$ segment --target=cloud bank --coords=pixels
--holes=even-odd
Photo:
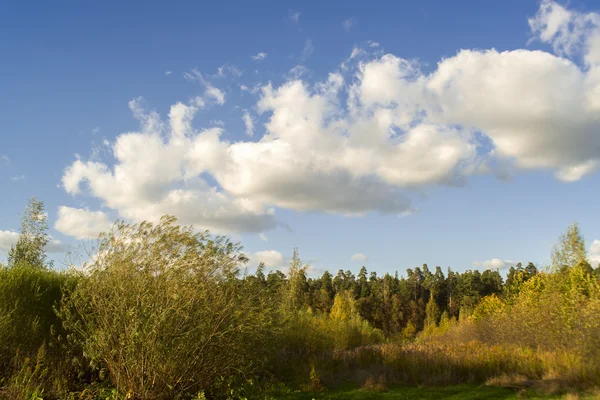
[[[550,1],[543,1],[536,15],[529,19],[533,41],[552,50],[462,50],[454,56],[441,60],[432,72],[423,73],[420,63],[391,54],[383,54],[369,42],[323,81],[311,82],[296,74],[281,84],[269,83],[258,87],[255,109],[265,122],[262,137],[255,136],[255,121],[248,113],[243,116],[247,136],[240,132],[233,141],[225,138],[221,127],[201,128],[203,121],[195,120],[199,110],[208,102],[223,106],[226,94],[211,84],[196,70],[186,74],[186,79],[199,82],[204,87],[204,97],[173,104],[167,117],[143,108],[136,99],[129,106],[140,123],[140,130],[120,134],[112,144],[113,160],[76,160],[66,168],[61,183],[71,196],[93,196],[122,217],[136,221],[155,220],[166,213],[177,216],[184,223],[221,233],[242,232],[265,232],[277,226],[276,210],[313,211],[358,216],[370,212],[399,215],[413,211],[412,194],[442,185],[461,186],[474,174],[506,175],[506,171],[549,171],[560,181],[574,182],[596,171],[600,163],[600,15],[576,13]],[[64,224],[63,233],[84,237],[90,229]],[[312,53],[312,42],[306,41],[304,59]]]

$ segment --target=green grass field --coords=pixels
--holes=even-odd
[[[442,399],[463,399],[468,400],[483,399],[563,399],[567,398],[580,399],[594,399],[598,396],[584,395],[577,396],[557,395],[550,396],[533,392],[525,392],[519,393],[513,390],[498,387],[465,385],[457,385],[446,387],[430,387],[426,388],[410,387],[397,387],[382,391],[377,391],[353,388],[332,390],[319,393],[299,392],[288,394],[273,394],[273,399],[292,400],[373,400],[379,399],[386,400],[392,400],[409,399],[414,400],[421,399],[425,400]]]

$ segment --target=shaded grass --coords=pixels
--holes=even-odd
[[[424,399],[422,400],[444,399],[479,400],[494,399],[565,399],[567,395],[555,395],[551,396],[531,391],[516,391],[499,387],[468,385],[454,385],[443,387],[393,387],[384,391],[375,391],[358,388],[344,387],[320,393],[298,392],[285,394],[279,393],[272,393],[273,399],[292,400],[377,400]],[[581,395],[573,397],[583,400],[599,398]]]
[[[473,341],[468,343],[449,345],[434,343],[420,343],[408,344],[392,343],[381,345],[359,347],[355,349],[335,352],[315,357],[314,364],[324,386],[329,387],[336,387],[341,384],[363,385],[369,380],[392,385],[425,386],[447,386],[465,384],[482,384],[495,377],[513,375],[521,377],[520,381],[528,380],[553,382],[554,386],[563,391],[578,389],[583,390],[598,387],[598,376],[600,376],[600,366],[586,363],[572,355],[561,351],[549,352],[512,346],[489,345],[479,342]],[[295,375],[308,378],[308,370]]]

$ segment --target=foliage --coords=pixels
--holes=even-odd
[[[567,230],[559,239],[558,244],[554,246],[552,253],[552,266],[559,269],[576,265],[582,261],[587,261],[587,257],[585,247],[585,242],[581,234],[577,223],[574,223],[569,226]]]
[[[0,377],[10,380],[9,387],[14,387],[27,381],[26,392],[33,385],[38,385],[47,391],[54,390],[66,390],[73,378],[75,365],[79,360],[71,354],[70,348],[64,341],[65,335],[60,318],[55,314],[55,307],[60,304],[63,288],[74,285],[74,278],[67,274],[30,265],[23,260],[14,266],[0,268]],[[40,366],[39,361],[43,361],[44,370]],[[38,363],[31,361],[36,359]]]
[[[44,204],[34,197],[30,199],[22,219],[21,231],[17,243],[11,247],[8,256],[8,265],[11,266],[24,262],[32,266],[45,267],[46,257],[45,248],[50,239],[47,232],[48,226],[47,221],[47,217],[44,211]]]
[[[185,393],[216,390],[215,383],[219,377],[236,376],[252,376],[260,371],[266,361],[269,339],[275,331],[275,320],[262,290],[237,278],[240,265],[246,260],[240,246],[222,237],[211,238],[206,232],[196,234],[190,229],[177,226],[173,217],[164,217],[159,224],[144,223],[137,225],[118,223],[112,231],[102,237],[97,258],[88,268],[90,274],[81,277],[75,289],[70,292],[63,303],[65,325],[73,332],[85,355],[97,366],[107,368],[111,380],[121,393],[143,398],[172,398]]]

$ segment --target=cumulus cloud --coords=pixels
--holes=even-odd
[[[494,143],[496,157],[512,161],[518,167],[525,169],[549,169],[554,171],[557,178],[564,181],[574,181],[594,171],[598,166],[600,151],[600,137],[597,133],[600,125],[597,115],[599,109],[588,100],[592,90],[597,90],[597,86],[590,86],[586,73],[569,60],[539,51],[518,50],[501,53],[491,50],[487,51],[462,51],[456,56],[440,63],[437,70],[428,80],[426,87],[436,101],[431,114],[435,121],[447,124],[458,124],[483,131]]]
[[[245,131],[248,136],[252,137],[254,134],[254,121],[252,117],[248,111],[244,109],[242,117],[245,127]]]
[[[253,253],[247,255],[250,260],[249,263],[250,266],[258,266],[262,262],[268,268],[274,268],[281,267],[284,260],[284,256],[279,251],[273,250],[267,250],[263,251],[260,251]]]
[[[482,261],[477,261],[473,262],[473,265],[484,269],[495,270],[499,270],[506,269],[510,267],[515,265],[514,261],[500,259],[498,258],[491,258],[493,259]]]
[[[536,39],[553,45],[554,53],[537,50],[464,50],[440,61],[431,73],[423,73],[418,62],[389,54],[355,54],[346,67],[332,72],[322,81],[310,82],[304,73],[290,74],[282,85],[270,84],[254,87],[260,97],[254,109],[266,117],[265,132],[258,140],[226,141],[221,128],[197,129],[194,120],[205,99],[223,104],[226,95],[210,94],[211,85],[196,69],[186,74],[186,78],[205,85],[205,97],[173,105],[166,120],[154,111],[145,111],[138,100],[131,103],[132,114],[141,122],[139,131],[120,134],[112,145],[113,162],[76,160],[65,171],[62,181],[66,191],[73,195],[90,194],[125,218],[155,220],[167,212],[187,223],[221,232],[264,232],[277,226],[276,208],[358,215],[372,211],[401,215],[415,211],[410,196],[438,185],[462,185],[471,175],[491,173],[504,177],[506,169],[551,171],[559,181],[576,181],[600,168],[600,71],[595,39],[599,24],[596,14],[579,14],[545,0],[529,23]],[[312,43],[308,40],[305,47],[311,51]]]
[[[62,206],[58,208],[58,218],[55,224],[55,229],[64,234],[79,239],[93,239],[98,238],[99,234],[110,230],[112,224],[105,213],[101,211],[90,211],[86,209],[81,209]]]
[[[356,253],[358,254],[354,254],[351,258],[351,261],[365,262],[368,261],[368,256],[365,256],[367,255],[360,253]]]
[[[533,36],[543,42],[551,44],[556,54],[572,57],[579,55],[583,55],[585,62],[590,66],[600,64],[600,14],[594,12],[585,13],[569,10],[554,1],[543,0],[536,15],[528,20]]]
[[[251,56],[252,60],[257,61],[261,61],[265,59],[268,55],[266,52],[260,52],[255,55]]]
[[[201,229],[210,229],[219,233],[246,231],[261,232],[275,227],[273,210],[254,200],[240,196],[235,198],[215,186],[211,186],[199,175],[227,167],[228,143],[220,140],[222,129],[218,127],[197,131],[192,128],[191,122],[198,109],[193,106],[179,103],[171,107],[168,121],[162,121],[156,112],[144,112],[137,99],[129,103],[134,115],[140,120],[141,128],[139,132],[121,134],[116,140],[112,150],[116,163],[111,166],[101,162],[77,160],[65,170],[62,181],[65,190],[72,195],[80,194],[82,190],[102,200],[108,207],[117,211],[121,217],[137,221],[145,220],[156,221],[164,214],[175,215],[184,224],[192,224]],[[82,189],[83,183],[88,184]]]
[[[13,181],[21,181],[25,179],[25,176],[23,175],[20,175],[16,176],[12,176],[10,179]]]
[[[0,252],[5,252],[9,250],[17,241],[19,237],[19,233],[12,231],[0,230]],[[50,253],[57,253],[64,252],[68,250],[68,246],[63,244],[58,240],[50,238],[50,240],[46,246],[46,250]]]

